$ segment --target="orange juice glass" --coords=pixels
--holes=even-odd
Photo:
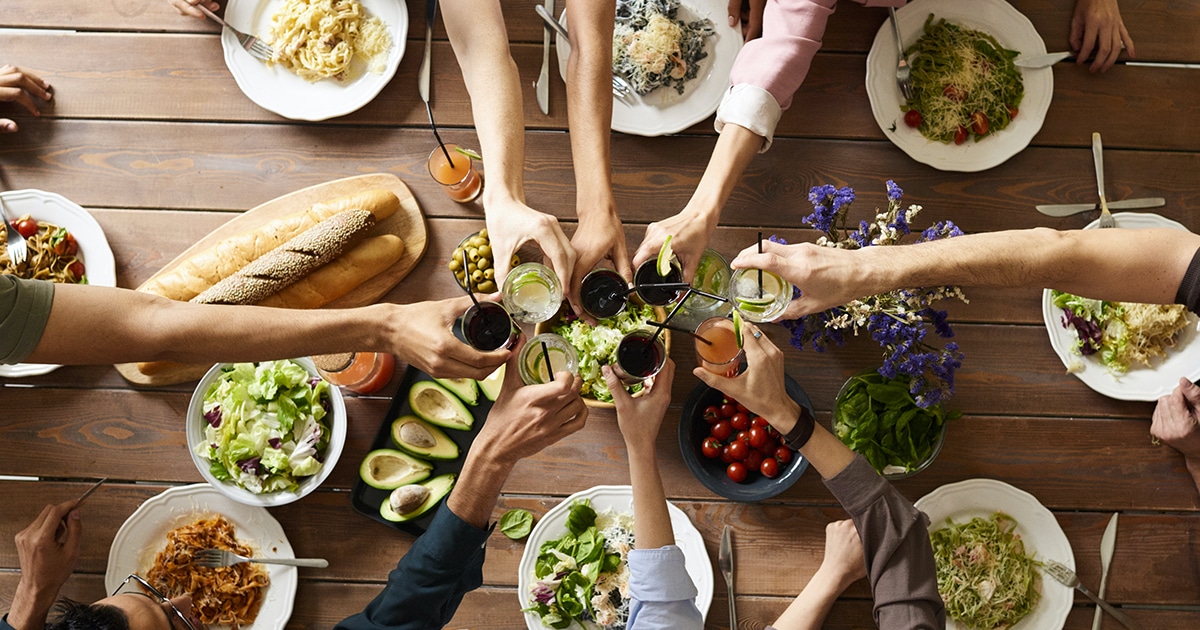
[[[332,355],[313,356],[319,374],[330,383],[360,394],[368,394],[379,390],[389,383],[394,371],[394,357],[391,353],[357,352]]]
[[[736,376],[739,368],[739,361],[743,353],[742,349],[737,346],[733,323],[730,319],[722,317],[713,317],[702,322],[696,331],[696,335],[710,343],[695,339],[695,349],[699,365],[712,373],[728,377]]]
[[[457,144],[445,144],[445,151],[439,146],[432,151],[428,159],[428,169],[434,180],[441,184],[450,198],[459,203],[468,203],[477,198],[483,187],[482,176],[474,169],[472,157],[456,151]],[[447,152],[453,162],[447,160]]]

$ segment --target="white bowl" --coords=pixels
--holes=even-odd
[[[186,434],[189,453],[197,469],[207,482],[224,495],[242,504],[269,507],[283,505],[296,501],[315,490],[330,474],[338,461],[346,440],[347,415],[343,398],[339,388],[333,386],[329,387],[331,408],[326,418],[332,433],[321,470],[316,474],[300,481],[297,490],[257,494],[245,489],[232,482],[217,479],[211,474],[208,460],[196,453],[196,446],[205,440],[204,432],[203,405],[204,397],[221,372],[221,368],[228,364],[215,364],[199,382],[190,401],[186,416]],[[319,378],[315,365],[310,358],[292,359],[305,368],[311,376]]]

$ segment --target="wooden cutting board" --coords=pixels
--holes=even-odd
[[[404,251],[400,259],[390,267],[344,296],[322,308],[351,308],[375,303],[401,281],[416,265],[424,254],[427,244],[426,226],[420,208],[408,187],[395,174],[377,173],[341,179],[303,189],[264,203],[235,217],[194,244],[153,275],[147,282],[174,268],[183,260],[231,236],[255,229],[277,218],[303,211],[318,202],[329,201],[367,190],[382,189],[393,191],[400,200],[400,207],[393,215],[373,228],[368,237],[391,233],[403,239]],[[212,365],[178,365],[150,376],[142,374],[132,362],[114,366],[126,380],[137,385],[160,386],[198,380]]]

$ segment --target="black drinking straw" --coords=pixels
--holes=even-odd
[[[441,139],[434,121],[430,105],[427,100],[425,104],[428,116],[434,136],[442,150],[452,169],[455,167],[451,156],[443,141]]]
[[[649,319],[646,323],[659,328],[663,328],[687,334],[704,343],[711,346],[713,342],[688,329],[657,322]]]
[[[761,300],[763,296],[763,273],[761,268],[757,270],[758,278],[758,296]],[[762,243],[762,233],[760,230],[757,235],[758,239],[757,244],[757,254],[763,254]]]
[[[461,285],[470,298],[474,305],[478,307],[479,303],[470,288],[471,282],[471,278],[468,269],[467,252],[464,250],[462,255],[463,257],[462,261],[464,276],[464,284]]]
[[[667,289],[681,289],[690,288],[689,284],[681,282],[676,283],[655,283],[636,285],[625,290],[624,294],[628,294],[639,290],[648,288]]]
[[[649,343],[652,345],[662,331],[683,305],[689,297],[693,294],[693,290],[690,287],[684,296],[668,315],[661,324],[664,326],[657,328]]]
[[[548,346],[544,340],[540,342],[543,356],[546,366],[547,371],[549,375],[550,382],[554,382],[554,376],[548,352]]]

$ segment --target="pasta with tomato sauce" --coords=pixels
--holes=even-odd
[[[86,269],[79,255],[79,247],[75,238],[66,228],[53,224],[32,219],[28,214],[14,221],[10,227],[25,236],[27,249],[26,260],[19,264],[11,261],[5,242],[0,241],[0,273],[13,275],[26,279],[39,279],[65,284],[87,284]]]

